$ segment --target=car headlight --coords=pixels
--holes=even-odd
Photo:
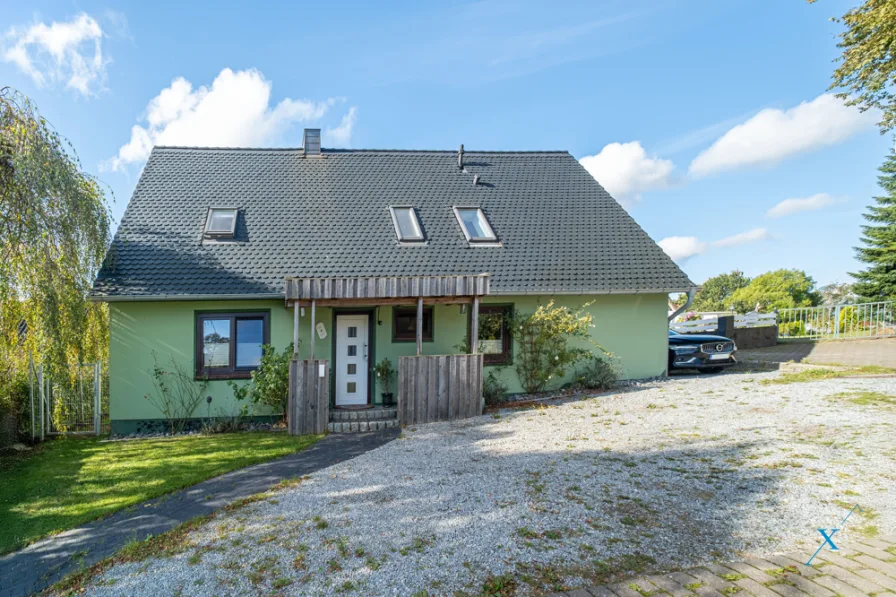
[[[685,354],[694,353],[698,351],[698,346],[690,346],[686,345],[684,346],[674,346],[670,348],[678,354]]]

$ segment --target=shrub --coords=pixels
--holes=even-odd
[[[208,379],[195,380],[193,375],[174,359],[170,359],[171,371],[160,366],[155,352],[153,350],[154,367],[149,370],[154,386],[154,392],[144,397],[159,410],[167,421],[171,435],[183,431],[198,406],[203,399],[208,385]]]
[[[373,369],[377,378],[381,380],[382,386],[382,393],[387,394],[391,394],[391,380],[395,373],[395,370],[391,361],[387,358],[383,358]]]
[[[617,368],[610,360],[598,357],[593,357],[585,363],[583,367],[577,370],[576,375],[576,382],[582,387],[589,389],[608,389],[614,386],[617,381],[619,376]]]
[[[508,390],[507,386],[495,374],[501,370],[496,371],[490,371],[483,380],[482,392],[485,403],[488,406],[496,405],[504,401]]]
[[[574,312],[565,307],[556,307],[552,301],[545,305],[540,305],[536,311],[527,315],[515,314],[512,318],[511,332],[516,339],[517,353],[515,367],[523,387],[530,394],[542,391],[553,378],[562,378],[569,367],[592,355],[587,349],[570,347],[568,342],[572,339],[591,341],[590,331],[593,325],[591,316],[580,309]]]
[[[233,381],[227,382],[233,391],[234,397],[240,401],[247,399],[256,404],[267,405],[286,418],[288,406],[289,364],[294,351],[294,346],[292,342],[282,353],[278,354],[273,346],[267,345],[262,346],[262,354],[258,368],[252,372],[250,382],[241,385]]]
[[[793,321],[779,324],[779,335],[786,337],[798,337],[806,335],[806,327],[803,321]]]

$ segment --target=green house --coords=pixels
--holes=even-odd
[[[282,350],[298,338],[298,359],[328,358],[332,407],[381,404],[383,387],[371,368],[386,357],[397,366],[399,356],[456,354],[467,349],[475,316],[485,372],[497,371],[513,393],[522,390],[513,365],[516,346],[503,314],[531,312],[550,301],[576,309],[584,305],[594,318],[593,338],[616,357],[626,379],[663,376],[667,365],[667,299],[670,292],[687,292],[696,286],[568,152],[506,152],[320,149],[319,131],[307,129],[303,149],[231,149],[156,147],[148,160],[93,289],[93,299],[110,303],[110,415],[115,433],[128,433],[163,417],[145,396],[151,393],[153,359],[178,361],[198,378],[208,378],[209,404],[201,404],[194,417],[232,415],[240,408],[227,381],[249,379],[265,343]],[[414,285],[423,280],[474,280],[475,291],[364,293],[357,289],[385,284]],[[330,284],[336,294],[314,302],[286,294],[288,286]]]

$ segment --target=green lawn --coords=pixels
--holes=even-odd
[[[0,457],[0,554],[15,550],[42,537],[68,529],[154,497],[188,486],[235,469],[279,457],[306,448],[322,436],[293,437],[284,433],[243,433],[105,442],[100,438],[62,438],[47,442],[23,456]]]

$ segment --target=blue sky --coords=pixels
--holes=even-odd
[[[120,219],[151,144],[300,146],[303,126],[324,128],[324,145],[367,148],[488,149],[565,149],[581,160],[696,282],[736,267],[751,275],[782,267],[806,269],[819,283],[850,280],[862,211],[876,192],[876,169],[894,143],[874,128],[874,114],[862,114],[827,95],[839,26],[828,18],[845,12],[853,3],[829,0],[810,5],[804,2],[528,2],[496,0],[465,2],[216,3],[213,8],[182,1],[125,4],[87,1],[17,3],[5,6],[0,51],[0,80],[32,97],[50,122],[73,142],[86,170],[95,174],[114,191],[113,216]]]

